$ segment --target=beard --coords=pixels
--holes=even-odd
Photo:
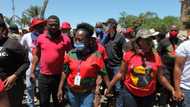
[[[61,31],[59,30],[49,30],[49,35],[50,35],[52,39],[56,39],[57,38],[61,35]]]

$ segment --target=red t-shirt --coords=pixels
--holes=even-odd
[[[135,54],[131,51],[128,51],[124,53],[123,58],[124,61],[127,65],[127,73],[125,77],[124,84],[127,89],[133,94],[137,96],[141,96],[141,97],[150,95],[154,93],[156,88],[156,84],[157,78],[158,69],[161,65],[161,63],[160,56],[157,54],[152,55],[152,58],[150,55],[150,59],[146,60],[142,60],[143,56],[139,54]]]
[[[108,58],[108,56],[105,48],[101,43],[97,42],[97,49],[101,54],[104,60],[107,60]]]
[[[71,41],[72,40],[68,37],[69,35],[62,33],[62,35],[64,39],[64,41],[67,45],[67,47],[65,49],[67,52],[71,50],[72,46]]]
[[[80,60],[77,56],[77,54],[75,50],[71,50],[68,54],[65,54],[64,61],[65,64],[67,64],[70,70],[70,71],[67,78],[67,83],[70,88],[75,89],[79,89],[94,88],[96,85],[96,81],[97,75],[105,70],[105,67],[103,59],[100,53],[97,51],[93,53],[88,57],[84,60]],[[78,73],[80,73],[81,81],[80,86],[74,85],[74,80]]]
[[[41,54],[40,59],[40,71],[42,74],[49,75],[56,75],[61,74],[62,68],[64,63],[63,59],[64,59],[65,50],[68,46],[68,45],[64,37],[65,36],[60,36],[59,39],[55,40],[51,40],[51,39],[48,35],[46,31],[45,33],[39,36],[37,40],[37,47],[41,48],[40,49]]]
[[[4,83],[0,78],[0,93],[4,92],[5,86],[4,88]]]

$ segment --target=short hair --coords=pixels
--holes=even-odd
[[[60,22],[60,21],[59,17],[55,15],[52,15],[47,18],[49,19],[55,19],[59,24]]]
[[[97,22],[95,26],[97,28],[103,28],[103,24],[101,22]]]
[[[0,13],[0,20],[4,20],[4,17],[2,13]]]
[[[96,52],[97,47],[96,43],[96,39],[93,37],[92,36],[94,32],[94,27],[91,25],[87,23],[80,23],[82,24],[78,24],[76,28],[76,32],[80,30],[87,32],[86,33],[86,38],[85,36],[84,43],[85,45],[89,50],[88,54],[93,53],[95,50]]]
[[[78,24],[76,30],[76,31],[81,30],[83,30],[87,32],[88,34],[87,35],[88,37],[92,37],[92,36],[94,32],[94,27],[91,25],[87,23],[80,23],[82,24]]]
[[[4,17],[2,13],[0,13],[0,26],[5,27],[6,27],[5,20],[4,22]]]

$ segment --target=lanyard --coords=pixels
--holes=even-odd
[[[80,75],[80,70],[82,62],[82,61],[81,59],[77,67],[77,75]]]

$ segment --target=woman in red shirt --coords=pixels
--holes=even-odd
[[[123,104],[116,104],[116,107],[126,107],[124,106],[131,107],[153,107],[155,97],[156,85],[158,78],[159,78],[162,85],[163,85],[174,94],[174,90],[162,73],[162,69],[160,57],[157,52],[153,50],[153,46],[152,37],[153,36],[148,30],[142,29],[137,34],[135,39],[132,43],[132,49],[128,51],[125,52],[123,56],[123,60],[122,64],[120,68],[120,72],[114,77],[109,86],[107,91],[106,94],[108,94],[114,85],[117,81],[122,79],[123,78],[124,89],[120,92],[118,99],[123,100],[125,100]]]
[[[97,50],[96,39],[92,37],[94,30],[94,28],[90,25],[86,23],[82,23],[77,26],[75,37],[74,44],[75,49],[72,50],[66,54],[65,53],[64,62],[68,68],[67,72],[62,72],[62,76],[59,87],[58,96],[59,101],[61,101],[63,97],[63,93],[64,81],[66,78],[68,88],[67,93],[68,99],[71,105],[71,107],[91,107],[93,106],[94,92],[96,88],[96,81],[98,74],[102,75],[108,87],[109,81],[109,80],[105,70],[104,60],[100,52]]]

